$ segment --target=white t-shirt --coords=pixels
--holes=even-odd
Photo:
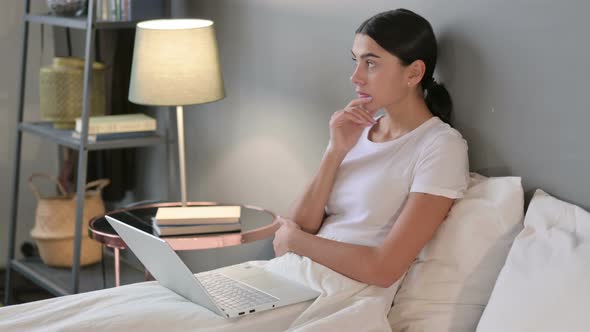
[[[355,146],[351,149],[339,167],[326,208],[327,216],[317,234],[322,237],[353,244],[376,246],[381,244],[397,219],[410,192],[421,192],[455,199],[461,198],[469,180],[469,170],[466,141],[462,138],[461,134],[437,117],[432,117],[410,132],[390,141],[377,143],[368,140],[369,126],[365,129]]]

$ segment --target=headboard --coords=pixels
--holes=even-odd
[[[498,1],[488,4],[483,1],[455,1],[440,3],[422,11],[434,25],[439,42],[438,77],[447,85],[455,104],[454,126],[461,131],[469,143],[471,170],[488,176],[509,175],[522,176],[527,202],[536,188],[540,188],[557,197],[590,209],[590,63],[590,40],[588,36],[587,15],[590,11],[590,1],[576,1],[563,3],[544,0],[540,1]],[[452,6],[447,9],[435,8]]]

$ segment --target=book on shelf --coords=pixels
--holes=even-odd
[[[159,208],[154,218],[155,222],[158,226],[167,225],[197,225],[204,224],[208,225],[215,224],[230,224],[239,222],[241,214],[241,207],[232,205],[224,206],[216,205],[218,206],[201,206],[173,207]]]
[[[162,226],[157,224],[154,219],[153,226],[152,224],[154,234],[160,236],[188,235],[229,232],[241,231],[241,226],[240,222],[219,224],[208,224],[186,225],[166,225]]]
[[[133,19],[131,14],[133,6],[132,1],[134,0],[95,0],[95,13],[97,21],[127,21]]]
[[[155,131],[157,128],[157,124],[155,119],[142,113],[136,113],[132,114],[109,115],[103,116],[93,116],[88,118],[88,134],[91,135],[111,133],[148,131]],[[82,121],[80,117],[76,119],[75,131],[79,133],[82,131]]]
[[[152,136],[156,134],[156,131],[139,131],[135,132],[128,132],[112,133],[100,134],[88,135],[88,142],[92,142],[92,143],[100,141],[105,141],[121,139],[126,139],[146,137]],[[72,137],[77,139],[81,139],[81,133],[73,131],[72,133]]]

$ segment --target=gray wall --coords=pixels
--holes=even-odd
[[[382,0],[353,1],[331,0],[215,0],[172,1],[173,16],[207,18],[215,20],[227,93],[225,100],[207,105],[190,107],[185,111],[187,148],[188,194],[190,199],[249,203],[283,213],[315,172],[328,138],[328,118],[355,96],[349,78],[352,68],[350,53],[354,30],[365,18],[384,10],[403,6],[416,11],[431,20],[439,39],[440,55],[437,75],[448,87],[455,101],[457,127],[469,141],[472,170],[489,175],[518,175],[523,177],[527,192],[539,187],[559,197],[590,208],[589,180],[585,173],[590,167],[587,144],[590,118],[587,98],[590,50],[585,24],[590,2],[584,1],[553,2],[548,0],[494,1],[470,0],[429,1],[423,0],[388,1]],[[7,31],[17,32],[20,1],[10,0],[3,10],[12,6],[15,13],[2,18],[0,32],[3,47],[0,82],[0,110],[13,120],[16,69],[18,63],[18,35]],[[244,247],[182,254],[196,272],[249,259],[264,259],[273,256],[270,240]],[[161,198],[167,189],[166,154],[163,149],[145,149],[140,156],[146,164],[137,172],[143,185],[136,191],[139,198]],[[53,167],[54,148],[30,139],[25,152],[28,175],[40,161]],[[11,149],[15,121],[2,121],[0,148],[3,152]],[[11,163],[2,159],[1,188],[8,188]],[[31,225],[31,209],[21,208],[21,218]],[[8,201],[7,192],[0,192],[0,208],[5,211]]]
[[[12,175],[17,115],[18,82],[21,51],[22,28],[21,19],[24,8],[24,1],[19,0],[2,1],[0,9],[0,84],[0,216],[0,266],[4,266],[7,255],[7,238]],[[45,172],[51,174],[57,174],[57,163],[58,149],[55,144],[46,142],[30,135],[24,135],[21,162],[20,198],[17,235],[17,247],[22,241],[30,240],[29,232],[34,223],[34,214],[36,201],[26,184],[27,177],[33,172]],[[40,67],[49,63],[53,53],[52,42],[52,33],[49,29],[45,29],[44,48],[41,53],[41,34],[39,25],[32,25],[29,31],[30,46],[29,50],[25,102],[25,120],[39,120],[39,90],[38,75]],[[33,1],[31,9],[38,12],[47,11],[44,1]],[[44,186],[45,193],[51,193],[48,186]]]
[[[189,197],[194,200],[217,200],[249,202],[283,213],[315,171],[328,138],[328,119],[332,113],[347,103],[354,95],[349,79],[352,68],[350,53],[354,30],[365,18],[384,10],[407,6],[430,19],[439,39],[440,53],[437,76],[449,87],[456,105],[456,126],[470,142],[471,169],[489,175],[522,175],[529,197],[532,189],[540,187],[561,198],[590,207],[589,179],[586,173],[590,166],[587,144],[590,119],[588,96],[590,69],[586,61],[590,56],[586,25],[590,2],[584,1],[554,2],[550,1],[464,0],[438,1],[416,0],[409,1],[273,0],[202,0],[175,3],[174,16],[207,18],[215,20],[227,90],[227,99],[210,105],[193,107],[185,113],[188,145]],[[185,256],[196,271],[244,259],[271,256],[271,245],[267,244],[248,250],[228,250],[216,253],[190,253]]]

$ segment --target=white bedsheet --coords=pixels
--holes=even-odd
[[[257,261],[245,263],[262,267],[290,279],[306,284],[322,293],[315,301],[309,301],[285,307],[232,319],[225,319],[189,301],[154,282],[145,282],[97,291],[0,308],[0,331],[155,331],[159,332],[186,331],[337,331],[392,331],[386,318],[400,281],[388,288],[381,288],[354,281],[306,258],[289,253],[269,261]]]

